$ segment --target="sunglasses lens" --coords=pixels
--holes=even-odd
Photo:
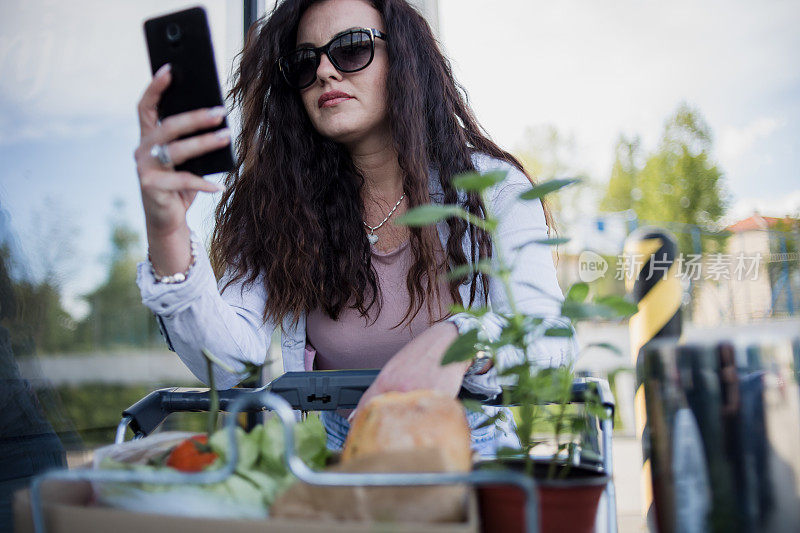
[[[283,64],[283,69],[287,80],[292,87],[301,88],[307,86],[312,83],[316,76],[317,64],[315,51],[310,50],[298,50],[289,56]]]
[[[332,43],[329,50],[330,56],[336,64],[337,69],[346,72],[352,72],[366,67],[369,63],[372,57],[372,44],[369,33],[362,31],[354,31],[341,36]]]
[[[332,41],[327,49],[331,60],[337,70],[344,72],[353,72],[363,69],[371,62],[373,55],[373,45],[370,33],[362,30],[356,30],[343,34]],[[316,72],[319,65],[319,59],[315,50],[311,49],[300,49],[281,60],[281,67],[288,84],[295,88],[302,89],[312,84],[317,76]]]

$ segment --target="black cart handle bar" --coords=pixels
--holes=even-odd
[[[355,409],[362,395],[373,382],[379,373],[378,369],[298,372],[287,372],[263,387],[257,388],[238,388],[218,391],[220,411],[229,411],[236,400],[245,397],[259,397],[263,391],[268,391],[281,397],[288,402],[292,409],[304,411],[324,411],[342,409]],[[155,390],[124,411],[118,434],[129,426],[137,437],[149,435],[173,412],[207,412],[210,408],[209,388],[184,388],[174,387]],[[587,390],[592,386],[596,390],[601,404],[613,413],[615,403],[607,381],[595,378],[579,378],[573,384],[572,399],[573,403],[583,403]],[[503,405],[501,395],[491,398],[473,393],[461,387],[459,398],[476,400],[485,405],[496,406]],[[267,410],[256,402],[249,402],[248,412],[257,412]]]

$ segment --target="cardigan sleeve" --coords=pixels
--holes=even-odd
[[[273,323],[264,323],[262,315],[266,299],[263,285],[257,280],[250,286],[244,287],[241,281],[233,283],[221,292],[224,285],[230,278],[228,273],[217,283],[207,255],[198,241],[197,235],[193,232],[191,237],[198,251],[196,260],[184,282],[175,284],[156,283],[149,261],[137,264],[137,284],[140,289],[143,304],[155,313],[159,321],[159,325],[169,345],[197,378],[207,384],[208,380],[206,361],[200,350],[205,348],[237,372],[232,374],[219,367],[214,367],[215,386],[219,389],[228,389],[243,379],[244,361],[262,365],[266,358],[270,338],[275,327]]]
[[[496,267],[498,251],[512,267],[511,288],[518,312],[544,318],[539,328],[561,327],[572,328],[571,322],[560,314],[563,294],[558,284],[551,246],[533,243],[516,250],[521,245],[549,237],[542,203],[538,199],[529,201],[518,199],[519,194],[529,189],[531,184],[523,173],[505,161],[492,159],[482,165],[481,172],[500,169],[509,171],[506,179],[486,193],[491,211],[499,220],[492,262]],[[463,385],[470,391],[492,397],[498,395],[503,378],[497,375],[497,371],[522,362],[526,358],[542,366],[559,366],[573,361],[579,348],[573,330],[573,337],[547,337],[533,334],[528,343],[526,353],[512,347],[505,347],[496,354],[495,366],[484,374],[466,376]],[[480,336],[488,340],[497,340],[506,321],[504,315],[511,312],[510,304],[500,282],[492,279],[489,285],[489,304],[491,311],[479,320],[464,314],[457,314],[449,318],[462,332],[478,327]]]

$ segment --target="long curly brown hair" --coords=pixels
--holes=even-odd
[[[335,320],[346,306],[365,314],[380,298],[369,245],[362,223],[364,210],[360,194],[365,179],[343,146],[318,134],[307,115],[297,91],[288,88],[276,67],[277,58],[294,49],[299,19],[314,0],[284,0],[249,30],[228,98],[242,107],[242,127],[236,143],[240,167],[226,176],[226,189],[215,212],[216,223],[211,245],[211,261],[218,276],[229,271],[228,284],[242,279],[244,284],[263,283],[268,295],[263,318],[280,324],[288,314],[296,324],[299,315],[320,308]],[[404,0],[374,0],[370,2],[382,16],[386,29],[389,66],[387,83],[389,119],[409,207],[430,203],[429,168],[437,169],[445,203],[458,203],[458,195],[450,181],[455,174],[475,170],[470,154],[477,151],[506,161],[525,172],[517,159],[490,140],[476,121],[462,86],[454,79],[449,61],[444,57],[426,20]],[[401,323],[416,316],[424,302],[439,301],[438,283],[428,283],[448,268],[434,257],[438,236],[434,227],[409,229],[413,260],[405,282],[411,303]],[[469,232],[471,261],[492,256],[490,235],[456,218],[450,219],[445,261],[452,266],[468,262],[462,247],[465,232]],[[479,194],[469,193],[462,205],[470,212],[483,218],[483,207]],[[488,276],[472,274],[469,307],[474,304],[478,280],[488,295]],[[458,287],[466,278],[450,281],[449,288],[454,302],[461,302]]]

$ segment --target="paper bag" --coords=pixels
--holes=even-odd
[[[272,517],[301,518],[311,518],[319,520],[351,520],[393,522],[457,522],[466,520],[467,487],[463,485],[392,487],[324,487],[297,482],[274,502],[270,512]],[[439,449],[425,448],[416,450],[368,455],[355,458],[345,464],[338,464],[325,470],[331,472],[444,472],[446,463],[443,453]]]

